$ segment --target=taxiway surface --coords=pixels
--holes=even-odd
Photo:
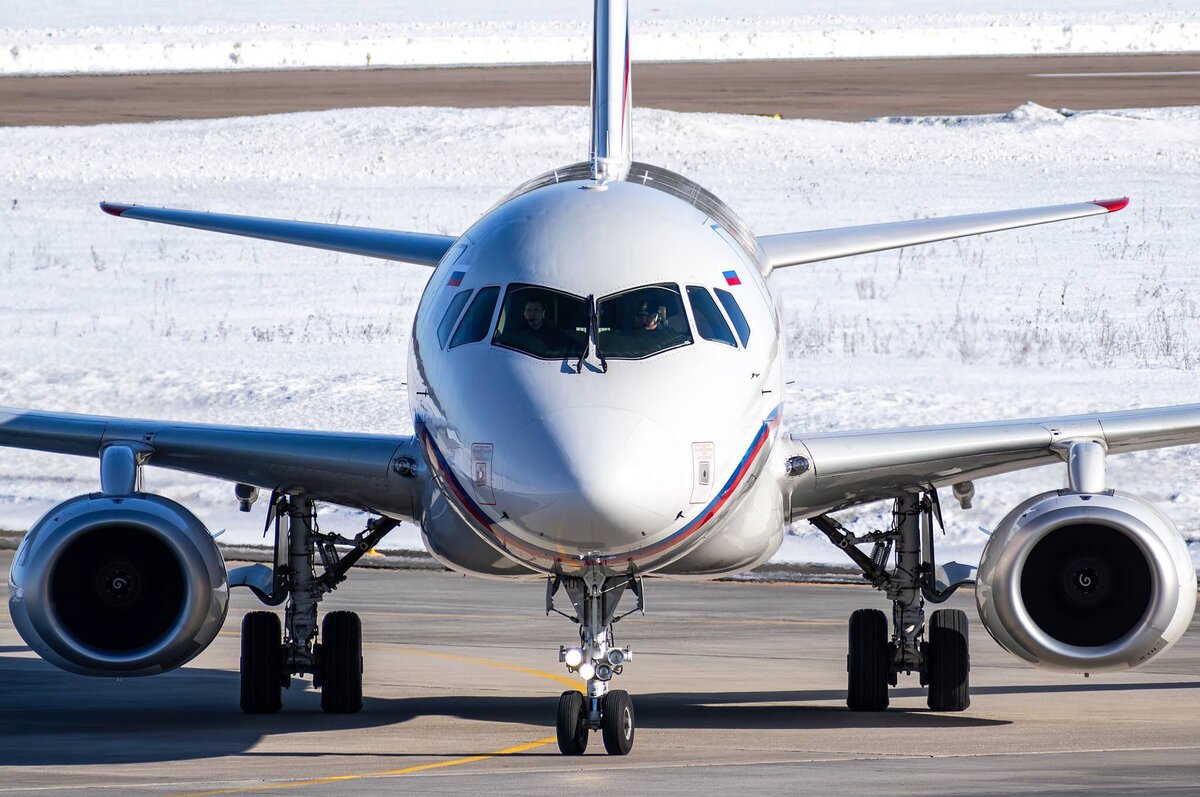
[[[360,611],[366,638],[365,710],[351,717],[322,714],[318,694],[296,679],[279,715],[246,717],[238,710],[239,617],[257,603],[240,589],[223,632],[210,648],[185,669],[163,676],[116,681],[70,676],[35,658],[17,636],[5,611],[0,617],[0,793],[256,793],[348,795],[393,793],[728,793],[750,789],[762,794],[1057,794],[1200,793],[1200,630],[1195,627],[1168,655],[1137,672],[1088,678],[1038,672],[1007,655],[978,627],[970,595],[952,598],[952,605],[967,609],[973,624],[973,705],[962,714],[931,714],[915,678],[904,678],[888,712],[854,714],[844,709],[846,618],[858,606],[887,607],[881,596],[866,588],[749,583],[649,584],[647,615],[619,623],[619,641],[633,645],[636,657],[618,681],[634,695],[638,724],[635,748],[627,758],[607,757],[597,734],[582,760],[561,757],[554,741],[553,717],[558,693],[579,683],[557,663],[557,647],[574,639],[574,628],[566,619],[542,616],[543,586],[494,582],[429,571],[360,571],[322,606]]]
[[[634,65],[636,106],[671,110],[753,114],[852,121],[881,116],[1005,113],[1030,100],[1046,107],[1079,110],[1200,104],[1200,54],[1147,54],[1143,55],[834,60],[638,63]],[[0,125],[90,124],[221,117],[376,106],[437,106],[466,107],[587,105],[589,93],[589,65],[588,64],[425,69],[285,70],[242,72],[0,78]]]

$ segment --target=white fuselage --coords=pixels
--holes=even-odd
[[[749,568],[775,552],[783,533],[783,500],[775,479],[756,478],[769,461],[782,399],[779,319],[753,257],[702,210],[671,194],[631,181],[604,184],[580,180],[540,187],[502,203],[465,233],[434,271],[416,314],[409,378],[410,405],[439,494],[431,495],[422,525],[429,550],[452,567],[488,576],[574,571],[589,564],[613,571],[708,576]],[[586,356],[533,356],[518,343],[506,348],[504,330],[520,327],[521,296],[548,296],[546,313],[586,348]],[[613,357],[643,329],[622,330],[618,310],[647,295],[666,299],[650,301],[675,345],[644,357]],[[484,297],[491,299],[483,339],[456,345],[475,297],[481,297],[475,324],[482,317]],[[590,327],[584,314],[570,314],[592,296],[602,313]],[[746,318],[739,331],[729,308],[730,296]]]

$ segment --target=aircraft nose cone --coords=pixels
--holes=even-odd
[[[511,438],[503,465],[505,508],[511,518],[537,543],[572,547],[578,551],[602,553],[640,543],[649,543],[688,507],[691,472],[686,446],[673,439],[660,425],[637,413],[613,408],[563,409],[526,425]]]

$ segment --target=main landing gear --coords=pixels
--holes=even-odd
[[[928,687],[928,708],[937,711],[963,711],[969,707],[969,640],[967,616],[963,611],[944,609],[933,612],[926,625],[924,602],[943,603],[960,586],[972,582],[965,580],[949,585],[939,584],[933,551],[932,525],[935,514],[940,518],[936,493],[905,494],[896,499],[893,528],[856,537],[827,515],[810,520],[863,570],[864,577],[892,600],[892,631],[889,636],[886,613],[875,609],[861,609],[852,613],[849,624],[848,677],[847,704],[852,711],[882,711],[889,706],[889,686],[897,686],[899,674],[918,673],[921,685]],[[871,555],[858,550],[857,543],[875,543]],[[895,565],[889,570],[887,564],[894,546]]]
[[[275,606],[287,601],[283,623],[274,611],[250,611],[242,622],[240,707],[247,714],[270,714],[281,710],[283,689],[290,687],[292,675],[312,674],[313,686],[321,690],[321,707],[327,713],[355,713],[362,709],[362,627],[357,613],[341,611],[326,614],[318,636],[317,607],[322,598],[345,579],[347,571],[398,523],[390,519],[374,520],[353,541],[318,531],[313,501],[301,496],[274,495],[268,525],[274,520],[276,536],[274,568],[257,565],[231,572],[231,583],[249,586],[264,603]],[[340,556],[334,546],[336,542],[354,546],[348,554]],[[319,553],[322,571],[318,576],[314,563]]]
[[[636,726],[632,697],[624,690],[609,690],[609,683],[613,677],[620,674],[633,655],[628,647],[617,647],[614,642],[613,625],[626,615],[616,615],[617,605],[627,588],[637,597],[636,611],[644,611],[642,580],[632,576],[606,576],[594,569],[586,572],[584,576],[552,576],[547,585],[546,611],[562,614],[580,625],[580,646],[560,648],[559,658],[571,673],[577,673],[586,683],[586,693],[568,689],[559,698],[556,727],[559,749],[565,755],[581,755],[586,751],[591,731],[601,730],[605,751],[611,755],[627,755],[632,749]],[[565,591],[575,611],[574,616],[554,608],[554,597],[560,588]]]

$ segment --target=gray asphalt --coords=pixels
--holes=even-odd
[[[1147,54],[1137,55],[656,63],[634,65],[634,98],[639,107],[854,121],[880,116],[1005,113],[1030,100],[1047,107],[1079,110],[1200,104],[1200,54]],[[435,69],[284,70],[244,72],[0,78],[0,126],[84,124],[224,117],[354,107],[403,106],[495,107],[499,106],[586,105],[589,97],[589,65],[588,64]]]
[[[619,680],[634,696],[639,721],[634,752],[622,759],[607,757],[597,735],[583,759],[560,758],[552,739],[555,700],[571,680],[556,660],[557,646],[574,640],[574,627],[563,618],[542,616],[543,587],[478,580],[430,571],[359,571],[323,606],[361,611],[367,640],[364,711],[351,717],[322,715],[316,692],[295,681],[278,716],[246,717],[237,710],[238,631],[241,614],[256,604],[240,590],[222,636],[190,666],[162,677],[113,681],[67,675],[32,657],[2,613],[0,626],[0,793],[187,793],[217,789],[322,795],[409,792],[573,793],[590,786],[638,793],[731,792],[842,794],[1055,794],[1200,793],[1200,628],[1164,657],[1138,672],[1087,679],[1040,672],[1015,661],[976,627],[973,636],[973,704],[965,714],[931,714],[914,679],[902,680],[889,712],[852,714],[844,708],[845,619],[855,607],[887,605],[869,588],[741,583],[649,584],[646,617],[633,616],[618,624],[619,641],[633,645],[636,657]],[[970,595],[951,599],[975,617]]]

